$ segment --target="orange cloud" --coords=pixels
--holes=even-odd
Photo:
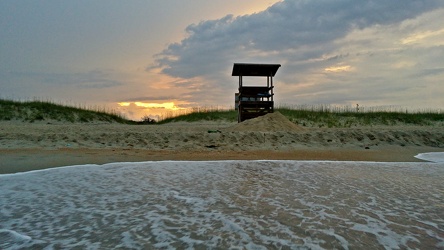
[[[117,103],[118,107],[117,109],[122,113],[124,113],[129,119],[136,120],[140,120],[141,117],[148,116],[157,120],[167,117],[171,117],[180,114],[188,112],[189,108],[185,108],[180,106],[176,103],[172,101],[168,102],[158,102],[160,103],[152,102],[121,102]]]
[[[178,106],[173,102],[155,103],[135,102],[134,103],[128,102],[120,102],[117,104],[121,107],[128,107],[133,104],[138,107],[149,109],[161,109],[174,110],[178,110],[185,109]]]
[[[158,108],[162,109],[175,110],[185,109],[180,107],[176,106],[174,102],[156,103],[149,103],[139,102],[135,102],[135,105],[139,107],[149,108],[149,109],[153,108],[158,109]]]
[[[119,102],[118,105],[122,107],[126,107],[130,106],[131,103],[129,102]]]

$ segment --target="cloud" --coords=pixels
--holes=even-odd
[[[213,100],[221,102],[226,99],[218,95],[236,88],[235,82],[230,75],[233,62],[281,63],[283,65],[277,76],[279,82],[290,89],[281,94],[282,100],[292,100],[292,97],[302,94],[306,96],[320,95],[324,88],[330,84],[336,86],[327,94],[320,96],[319,102],[334,102],[347,103],[355,99],[376,100],[383,98],[385,91],[397,92],[414,88],[414,83],[408,79],[406,69],[400,68],[394,70],[395,64],[399,67],[403,62],[418,58],[418,51],[440,50],[434,45],[426,43],[427,39],[437,41],[443,34],[444,25],[436,24],[443,12],[444,2],[438,0],[368,1],[343,0],[339,1],[317,1],[287,0],[275,4],[264,11],[250,15],[238,16],[229,15],[217,20],[210,20],[190,25],[186,29],[188,36],[179,42],[170,44],[155,57],[156,64],[150,68],[160,69],[163,74],[197,83],[189,88],[191,95],[208,96],[208,91],[213,92]],[[422,55],[423,63],[418,69],[418,78],[421,72],[434,72],[441,67],[434,66],[430,69],[429,63],[442,63],[442,58],[435,58],[427,53]],[[361,91],[350,91],[351,86],[361,86]],[[431,25],[425,16],[437,19]],[[303,88],[303,94],[295,86],[312,86]],[[400,87],[404,79],[411,85]],[[312,99],[304,98],[297,101],[312,102]],[[347,75],[332,75],[339,72]],[[401,76],[394,75],[401,72]],[[342,86],[338,91],[337,86]]]
[[[93,70],[91,71],[74,73],[34,72],[28,72],[0,71],[0,98],[19,99],[27,99],[37,97],[54,101],[53,98],[68,100],[76,100],[76,102],[102,102],[109,99],[117,89],[126,87],[128,83],[121,73],[110,70]],[[8,96],[2,96],[1,93],[8,93]]]
[[[366,1],[345,0],[341,1],[282,1],[262,12],[250,15],[235,17],[228,15],[218,20],[205,21],[188,26],[186,30],[189,36],[178,43],[171,44],[157,56],[157,66],[162,68],[162,72],[171,76],[185,78],[191,78],[222,71],[227,61],[238,59],[254,59],[258,60],[265,58],[277,59],[290,52],[291,59],[306,60],[316,58],[336,47],[331,43],[337,39],[343,37],[351,30],[355,28],[362,29],[375,25],[385,25],[399,22],[435,8],[439,5],[439,1],[420,1],[416,0],[396,1]]]
[[[124,82],[119,81],[115,80],[115,75],[114,77],[112,71],[109,72],[101,70],[93,70],[88,72],[74,73],[60,73],[38,72],[5,72],[1,73],[2,78],[6,81],[17,82],[37,82],[43,85],[52,85],[56,86],[63,85],[67,86],[68,85],[77,87],[82,88],[91,88],[98,89],[114,87],[124,85]]]
[[[336,66],[333,66],[323,69],[327,72],[334,72],[332,73],[343,72],[351,71],[354,69],[349,65],[340,65]]]
[[[413,77],[417,78],[421,78],[429,76],[433,76],[440,75],[444,76],[444,68],[429,68],[421,70],[419,72],[411,75]]]

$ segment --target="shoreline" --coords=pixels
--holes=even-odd
[[[404,124],[393,126],[356,126],[349,128],[321,128],[303,127],[296,125],[277,112],[241,123],[237,123],[222,121],[182,122],[159,125],[128,125],[112,123],[73,123],[59,122],[55,124],[50,122],[28,123],[13,121],[0,123],[0,174],[66,166],[90,164],[102,164],[114,162],[171,161],[251,160],[349,161],[396,162],[421,162],[415,155],[428,152],[444,152],[444,127],[438,123],[430,126],[416,126]]]
[[[5,174],[68,166],[95,164],[99,165],[117,162],[171,161],[209,161],[232,160],[285,160],[308,161],[357,161],[380,162],[426,162],[414,157],[416,154],[431,152],[443,152],[440,149],[428,147],[406,147],[392,146],[378,149],[345,149],[341,148],[319,149],[305,149],[286,151],[260,150],[240,151],[183,151],[161,150],[127,149],[89,149],[85,148],[71,149],[41,149],[37,148],[17,149],[0,149],[0,174]]]

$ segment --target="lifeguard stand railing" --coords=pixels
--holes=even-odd
[[[260,64],[238,63],[234,63],[233,67],[232,76],[239,76],[239,92],[235,94],[235,106],[238,111],[238,122],[253,118],[274,112],[273,87],[273,78],[281,65],[279,64]],[[266,85],[260,86],[244,86],[242,78],[246,76],[249,77],[267,77]]]

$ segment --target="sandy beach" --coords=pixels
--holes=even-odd
[[[161,161],[166,160],[222,160],[226,159],[321,160],[401,162],[420,161],[414,157],[417,153],[432,152],[442,152],[444,148],[444,129],[440,126],[414,126],[410,125],[339,128],[309,128],[298,126],[285,119],[278,113],[240,123],[203,121],[191,123],[184,122],[159,125],[128,125],[104,123],[80,123],[52,122],[31,123],[14,121],[0,121],[0,173],[6,173],[61,166],[87,164],[101,164],[113,162]]]
[[[350,128],[318,128],[297,126],[278,113],[239,123],[213,122],[177,123],[161,125],[131,125],[96,123],[87,124],[54,122],[44,123],[2,122],[0,126],[0,195],[5,204],[0,217],[0,249],[83,248],[87,247],[140,249],[163,248],[227,248],[231,247],[263,249],[302,248],[327,249],[441,249],[444,245],[442,222],[443,186],[442,181],[443,171],[442,154],[424,154],[415,159],[418,153],[444,151],[444,131],[439,124],[427,126],[358,126]],[[60,166],[74,166],[43,171],[33,171],[21,174],[7,174]]]

